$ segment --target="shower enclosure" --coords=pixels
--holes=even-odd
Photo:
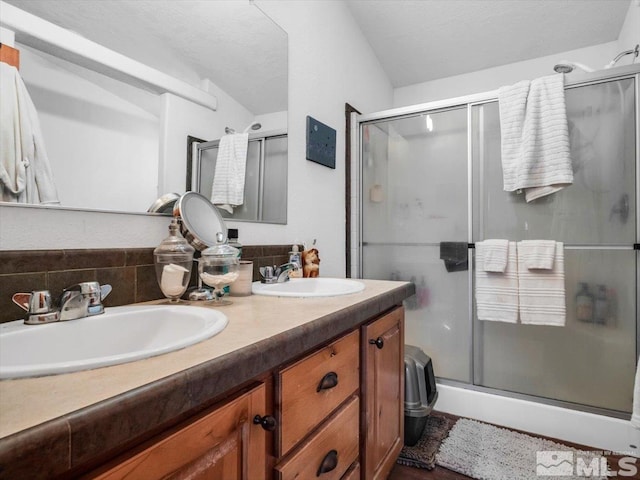
[[[523,196],[503,191],[497,91],[367,115],[353,115],[359,160],[353,171],[355,191],[352,224],[352,270],[364,278],[412,280],[418,293],[406,302],[406,343],[422,348],[433,360],[434,369],[441,382],[626,418],[632,407],[632,394],[639,341],[638,297],[640,244],[639,195],[640,176],[638,90],[640,68],[636,65],[583,75],[578,82],[566,78],[565,87],[574,184],[556,193],[527,204]],[[474,242],[498,237],[511,240],[548,239],[564,242],[567,321],[564,327],[477,321],[474,306]],[[468,266],[448,269],[440,258],[441,242],[462,242],[468,246]],[[576,300],[586,289],[591,300],[591,315],[578,317]]]

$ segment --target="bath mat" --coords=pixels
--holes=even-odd
[[[435,467],[436,455],[441,443],[446,436],[456,420],[449,417],[442,416],[437,413],[432,413],[428,418],[422,436],[414,446],[404,446],[396,463],[403,465],[416,468],[431,470]]]
[[[586,475],[574,476],[576,468],[595,467],[587,477],[602,479],[607,476],[598,476],[601,457],[595,452],[585,452],[548,440],[539,438],[469,419],[459,419],[441,445],[435,460],[438,465],[473,478],[483,480],[540,480],[545,478],[562,479],[584,478]]]

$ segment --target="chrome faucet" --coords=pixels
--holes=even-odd
[[[109,285],[101,285],[97,282],[83,282],[67,288],[63,291],[59,301],[59,309],[55,308],[52,302],[50,293],[46,290],[27,293],[16,293],[12,298],[15,303],[26,311],[25,324],[43,324],[76,319],[103,313],[104,309],[102,302],[113,288]]]
[[[112,290],[110,285],[101,285],[97,282],[83,282],[64,289],[60,299],[60,321],[71,320],[104,313],[104,307],[101,302]]]
[[[261,283],[269,284],[278,283],[282,283],[288,281],[290,271],[295,271],[301,268],[296,262],[290,262],[280,265],[279,267],[275,266],[270,266],[260,267]]]

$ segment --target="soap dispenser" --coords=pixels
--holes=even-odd
[[[289,271],[289,278],[301,278],[303,275],[302,270],[302,266],[301,253],[297,244],[294,244],[289,254],[289,263],[293,263],[297,264],[299,268]]]
[[[157,281],[163,294],[170,300],[170,303],[179,303],[179,300],[186,290],[189,283],[195,250],[180,233],[180,225],[177,218],[173,218],[169,226],[169,234],[154,251],[154,261]]]

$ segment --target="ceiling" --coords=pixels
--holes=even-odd
[[[631,0],[345,0],[356,21],[377,56],[394,87],[399,87],[451,76],[617,40]]]
[[[617,40],[631,0],[344,0],[382,65],[394,88]],[[256,114],[287,109],[287,35],[246,0],[6,0],[10,3],[150,65],[178,76],[190,70],[200,78],[208,78]]]

